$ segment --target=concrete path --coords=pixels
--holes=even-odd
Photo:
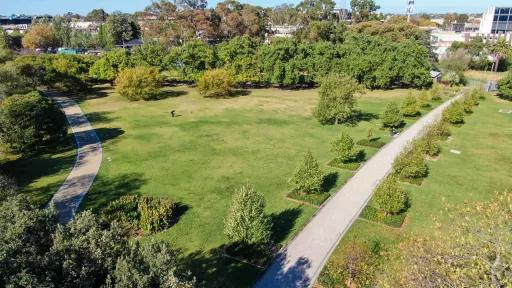
[[[73,132],[75,137],[77,148],[77,158],[74,167],[61,187],[53,197],[50,203],[54,203],[58,212],[59,222],[66,223],[73,219],[83,198],[90,188],[99,170],[102,160],[102,148],[101,143],[95,131],[90,124],[80,108],[73,100],[55,93],[48,93],[48,95],[58,103],[65,114]]]
[[[444,108],[463,95],[459,95],[442,104],[425,116],[420,119],[408,129],[383,148],[366,163],[346,184],[319,209],[310,221],[279,253],[260,280],[254,286],[258,288],[269,287],[275,288],[282,287],[310,287],[314,284],[327,260],[343,236],[357,218],[370,199],[376,186],[391,172],[394,160],[407,146],[411,141],[421,135],[426,127],[440,118]]]

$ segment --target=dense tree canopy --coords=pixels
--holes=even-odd
[[[30,49],[35,49],[40,48],[44,49],[56,46],[57,42],[54,32],[52,28],[49,24],[35,24],[37,25],[32,25],[30,29],[26,33],[23,38],[23,47]]]
[[[380,6],[376,4],[374,0],[351,0],[350,4],[352,9],[352,20],[357,23],[366,21],[370,20],[374,18],[374,14],[379,8],[380,10]]]

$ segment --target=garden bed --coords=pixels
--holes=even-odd
[[[296,201],[303,202],[311,204],[315,206],[319,206],[323,204],[331,195],[331,194],[327,192],[323,192],[311,194],[309,194],[303,193],[295,190],[290,192],[289,192],[286,197]]]
[[[360,214],[360,218],[370,221],[383,224],[395,228],[401,228],[407,215],[406,211],[398,214],[385,215],[376,208],[372,206],[367,205]]]
[[[333,159],[327,163],[328,166],[336,168],[341,169],[352,171],[355,171],[363,164],[358,162],[344,163],[342,162],[337,159]]]

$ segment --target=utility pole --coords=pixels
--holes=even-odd
[[[410,19],[412,14],[414,10],[414,6],[415,2],[414,0],[407,0],[407,6],[406,11],[407,17],[407,21],[410,22]]]

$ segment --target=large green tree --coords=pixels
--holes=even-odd
[[[203,73],[207,70],[214,68],[216,64],[216,59],[214,51],[208,44],[198,40],[187,41],[184,45],[172,49],[170,54],[166,58],[167,69],[175,71],[178,73],[180,79],[184,81],[194,81],[198,80],[202,73]]]
[[[140,28],[137,23],[131,20],[129,16],[118,11],[116,11],[109,15],[106,21],[106,27],[108,34],[110,45],[121,45],[131,40],[136,39],[140,37]]]
[[[508,72],[507,75],[500,80],[498,82],[498,88],[500,95],[504,98],[508,99],[512,99],[512,72]]]
[[[376,4],[374,0],[351,0],[352,16],[353,21],[358,22],[362,22],[367,21],[372,19],[374,13],[379,9],[380,9],[380,6]]]
[[[357,102],[356,95],[362,92],[361,86],[354,80],[347,75],[331,74],[326,76],[321,83],[319,93],[320,99],[314,111],[314,115],[321,124],[337,124],[345,122],[351,119],[356,113]]]
[[[261,44],[259,40],[245,36],[242,37],[236,37],[227,42],[222,43],[218,47],[218,56],[220,64],[234,76],[234,81],[237,83],[256,83],[261,82],[263,76],[259,69],[257,59],[257,53],[258,49]]]

